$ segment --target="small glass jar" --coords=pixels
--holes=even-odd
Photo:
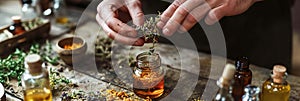
[[[245,93],[242,98],[242,101],[259,101],[260,100],[259,97],[260,91],[261,91],[259,87],[252,85],[247,85],[244,90],[245,92]]]
[[[159,54],[155,53],[144,52],[144,53],[139,54],[136,58],[137,62],[136,66],[133,70],[133,76],[134,80],[133,87],[134,93],[138,96],[144,98],[151,98],[151,99],[160,97],[163,93],[164,91],[164,77],[165,71],[161,66],[161,60]]]

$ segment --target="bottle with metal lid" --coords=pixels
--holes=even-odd
[[[287,75],[285,66],[280,65],[276,65],[273,67],[273,71],[271,73],[271,77],[263,83],[262,88],[261,100],[264,101],[289,101],[290,92],[291,88],[289,84],[286,80]]]
[[[13,24],[12,25],[8,27],[8,31],[12,33],[14,35],[22,34],[26,31],[24,27],[22,26],[21,17],[19,16],[12,16],[11,19],[13,20]]]
[[[236,67],[236,71],[234,77],[234,82],[232,86],[233,86],[232,95],[234,97],[235,101],[241,101],[242,99],[243,94],[244,96],[244,88],[249,84],[251,84],[252,76],[252,72],[249,68],[249,62],[247,57],[239,57],[235,63]]]
[[[247,85],[244,90],[245,92],[245,93],[242,98],[242,101],[259,101],[260,100],[259,97],[260,91],[261,91],[259,87],[252,85]]]
[[[235,66],[231,64],[227,64],[225,67],[225,68],[222,75],[217,82],[218,88],[219,86],[219,90],[218,92],[213,100],[214,101],[234,101],[234,99],[231,94],[231,89],[232,89],[231,87],[232,81],[235,71]]]
[[[52,95],[50,87],[49,78],[47,70],[42,66],[43,63],[40,56],[36,54],[31,54],[25,57],[25,72],[23,73],[21,81],[22,81],[22,85],[24,92],[24,100],[27,101],[52,101]]]

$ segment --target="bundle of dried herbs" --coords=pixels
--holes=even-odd
[[[99,57],[100,57],[101,60],[104,61],[102,60],[106,60],[110,59],[111,55],[112,43],[112,39],[108,38],[106,38],[98,36],[95,43],[95,55]]]
[[[155,17],[151,17],[144,22],[143,26],[133,26],[137,31],[137,32],[142,34],[145,41],[146,42],[151,42],[154,44],[150,47],[149,54],[155,53],[154,52],[155,43],[159,42],[158,41],[158,37],[160,36],[160,32],[161,32],[159,28],[156,25],[160,19],[160,12],[159,15]]]

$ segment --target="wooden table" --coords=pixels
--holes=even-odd
[[[200,98],[209,101],[213,97],[217,90],[216,81],[220,76],[226,61],[233,62],[221,57],[213,56],[213,60],[211,55],[198,52],[183,48],[175,48],[174,46],[163,44],[158,44],[156,51],[159,53],[162,59],[162,66],[166,69],[165,80],[165,93],[160,99],[164,100],[177,101],[198,99]],[[120,79],[119,77],[131,75],[129,71],[128,67],[105,68],[97,66],[94,58],[89,58],[94,56],[93,54],[89,54],[86,59],[82,64],[73,66],[74,70],[69,70],[71,71],[66,70],[63,74],[68,78],[79,85],[79,87],[74,89],[90,92],[96,92],[102,90],[111,89],[115,89],[119,91],[123,91],[128,93],[132,93],[132,84],[130,83],[130,79],[124,82],[122,78]],[[94,19],[95,11],[86,11],[93,13],[88,13],[89,18],[85,18],[81,19],[78,23],[79,25],[75,31],[76,34],[88,40],[88,48],[89,46],[88,54],[93,52],[93,43],[95,39],[97,34],[104,35],[104,33]],[[253,80],[252,84],[259,86],[269,77],[270,70],[260,67],[253,65],[249,65],[253,73]],[[290,101],[300,101],[300,77],[289,75],[287,80],[291,86],[291,92]],[[144,51],[149,48],[147,45],[143,47],[136,47],[132,48],[129,54],[135,56],[139,53]],[[56,43],[57,39],[71,35],[69,34],[63,35],[51,32],[55,35],[51,41],[53,45]],[[60,94],[54,94],[55,101],[60,99]],[[116,72],[118,68],[127,70],[127,72]],[[105,98],[98,97],[100,98],[97,100],[104,100]],[[178,52],[182,53],[179,56]]]

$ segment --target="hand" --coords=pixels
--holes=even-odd
[[[115,39],[115,40],[126,44],[135,45],[142,45],[144,44],[144,40],[140,38],[137,38],[137,33],[134,28],[131,27],[124,23],[132,19],[134,24],[137,25],[142,25],[144,20],[144,15],[141,9],[141,2],[138,0],[104,0],[98,5],[97,9],[97,13],[96,18],[97,21],[110,38]]]
[[[206,24],[211,25],[215,23],[223,17],[226,16],[231,16],[240,14],[244,12],[254,3],[260,0],[175,0],[163,13],[161,16],[161,21],[157,22],[157,26],[162,29],[164,34],[167,35],[171,35],[176,31],[180,32],[181,33],[188,31],[190,29],[199,21],[206,15],[205,22]]]

